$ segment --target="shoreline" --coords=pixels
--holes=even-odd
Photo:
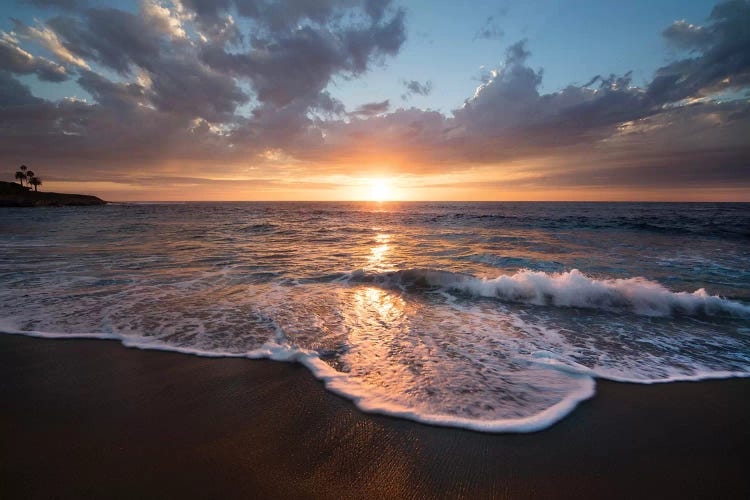
[[[264,360],[198,357],[169,352],[130,349],[118,343],[87,340],[50,340],[0,334],[0,396],[4,402],[0,415],[0,497],[173,496],[372,497],[570,497],[574,496],[747,497],[750,491],[744,464],[750,462],[750,400],[750,378],[644,385],[597,380],[597,393],[552,427],[532,434],[492,434],[429,425],[358,411],[352,402],[330,392],[302,365]]]

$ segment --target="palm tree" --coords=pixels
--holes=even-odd
[[[28,168],[27,166],[22,164],[19,168],[19,172],[16,173],[16,177],[20,182],[21,186],[23,186],[23,181],[27,179],[28,179],[29,175],[27,173]]]
[[[34,187],[34,191],[37,192],[38,190],[38,186],[42,185],[43,183],[41,178],[34,176],[29,179],[29,184],[33,185]]]
[[[25,172],[26,174],[27,179],[31,179],[31,178],[35,177],[34,171],[28,170]]]

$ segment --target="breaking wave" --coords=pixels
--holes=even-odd
[[[645,316],[726,316],[738,318],[750,318],[750,305],[709,294],[702,288],[691,293],[671,291],[659,283],[640,277],[621,279],[595,279],[575,269],[559,273],[548,273],[541,271],[522,270],[512,275],[493,278],[480,278],[467,274],[431,269],[409,269],[370,275],[360,270],[349,275],[353,281],[371,282],[385,286],[409,288],[439,288],[480,297],[493,298],[504,301],[544,306],[568,307],[630,312]]]

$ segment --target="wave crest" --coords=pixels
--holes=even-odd
[[[510,276],[505,275],[492,279],[480,278],[467,274],[431,269],[409,269],[370,275],[361,270],[350,275],[352,280],[410,289],[429,288],[440,288],[480,297],[496,298],[503,301],[562,307],[597,309],[613,311],[627,311],[646,316],[726,316],[740,318],[750,318],[750,305],[709,294],[702,288],[692,292],[673,292],[659,283],[640,277],[621,279],[595,279],[576,269],[558,273],[547,273],[542,271],[522,270]]]

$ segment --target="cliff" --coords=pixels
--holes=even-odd
[[[0,181],[0,207],[23,207],[46,206],[79,206],[102,205],[108,203],[95,196],[87,195],[31,191],[15,183],[5,182]]]

